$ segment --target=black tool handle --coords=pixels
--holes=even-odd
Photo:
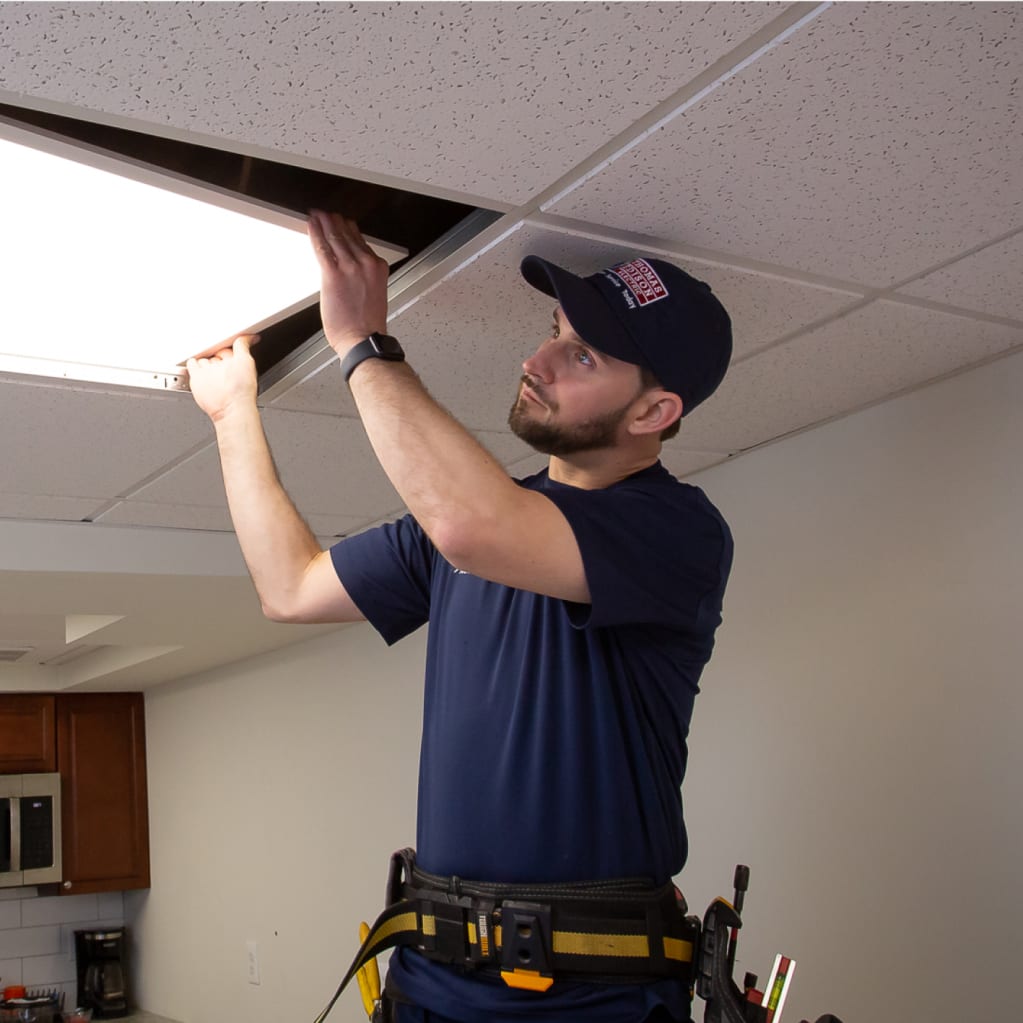
[[[748,889],[749,884],[750,870],[749,866],[740,864],[736,866],[733,881],[735,891],[733,905],[740,922],[737,926],[733,925],[730,932],[727,953],[727,961],[729,976],[731,977],[734,967],[736,954],[738,926],[741,926],[741,915],[745,893]]]
[[[749,886],[750,870],[749,866],[740,864],[735,869],[733,884],[735,890],[734,905],[737,912],[741,914],[744,900],[744,896]]]

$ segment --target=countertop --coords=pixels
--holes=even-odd
[[[127,1016],[110,1021],[110,1023],[178,1023],[176,1021],[151,1013],[140,1010],[135,1010]]]

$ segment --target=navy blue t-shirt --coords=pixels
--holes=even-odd
[[[416,845],[419,864],[427,871],[496,883],[578,881],[618,877],[645,877],[662,884],[683,868],[687,849],[680,788],[686,765],[686,736],[701,672],[710,656],[732,557],[732,537],[721,516],[698,488],[679,482],[658,463],[604,490],[583,490],[554,482],[542,471],[519,484],[543,492],[564,513],[579,543],[592,601],[584,606],[511,588],[458,571],[443,559],[412,517],[343,541],[331,550],[337,573],[358,607],[389,644],[429,622]],[[497,1020],[525,995],[527,1007],[539,1008],[532,993],[476,984],[481,1004],[469,1007],[462,991],[452,1005],[435,1004],[451,971],[405,954],[391,960],[403,990],[421,1004],[455,1018]],[[622,1005],[603,1015],[589,995],[592,985],[554,985],[541,1001],[549,1010],[567,999],[589,1020],[622,1019]],[[621,993],[633,1007],[677,1000],[659,984],[630,987]],[[602,987],[592,995],[609,1008],[615,993]]]

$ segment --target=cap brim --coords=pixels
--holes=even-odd
[[[523,278],[534,288],[557,299],[562,311],[576,333],[588,345],[611,357],[642,366],[648,366],[647,361],[612,311],[600,291],[588,281],[538,256],[530,255],[523,259],[520,268]]]

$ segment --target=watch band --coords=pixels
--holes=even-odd
[[[390,335],[374,332],[350,349],[343,358],[341,362],[341,371],[344,379],[347,383],[355,369],[364,361],[371,358],[378,358],[390,361],[404,361],[406,355],[397,339]]]

